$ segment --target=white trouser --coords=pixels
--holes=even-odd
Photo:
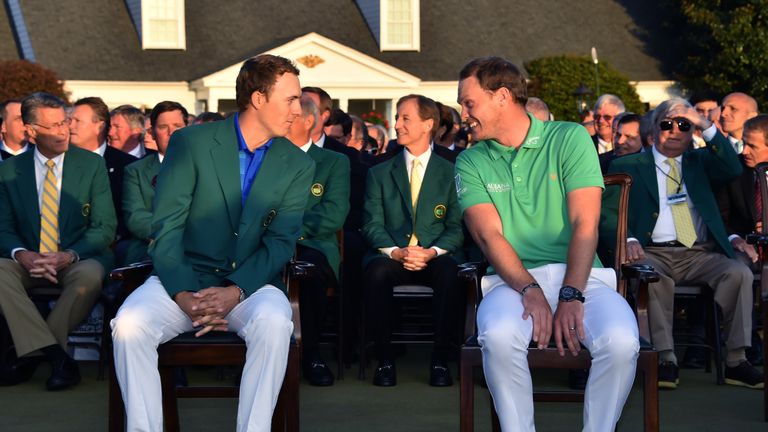
[[[616,278],[613,269],[593,269],[584,292],[584,326],[586,337],[582,342],[592,355],[592,364],[586,389],[584,411],[584,431],[613,431],[633,383],[639,349],[638,327],[633,313],[627,303],[615,290]],[[522,319],[524,309],[521,295],[507,286],[498,275],[483,277],[482,285],[485,295],[478,309],[478,341],[482,348],[485,375],[503,431],[535,431],[531,378],[527,360],[528,347],[532,337],[532,321]],[[528,270],[540,285],[553,311],[557,308],[559,292],[565,273],[565,264],[551,264]]]
[[[191,320],[169,296],[157,277],[153,276],[128,297],[111,323],[114,348],[115,368],[126,410],[128,431],[163,431],[160,376],[158,370],[158,346],[180,334],[193,329]],[[273,412],[285,373],[289,348],[293,327],[290,304],[285,294],[274,286],[266,285],[234,308],[226,317],[229,329],[236,332],[245,341],[247,348],[246,361],[242,375],[237,420],[237,431],[269,431]]]

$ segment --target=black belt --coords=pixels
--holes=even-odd
[[[688,247],[678,241],[674,240],[673,241],[661,242],[657,243],[651,242],[647,245],[650,247]]]

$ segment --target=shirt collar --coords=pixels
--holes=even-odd
[[[313,143],[311,139],[307,142],[307,143],[301,146],[300,145],[300,149],[304,151],[305,153],[308,152],[311,147]]]
[[[42,155],[37,147],[35,147],[34,152],[35,160],[40,164],[47,169],[47,162],[49,159],[46,156]],[[49,160],[52,160],[55,162],[55,166],[60,172],[62,163],[64,158],[64,153],[62,153]]]
[[[530,113],[526,113],[530,120],[530,124],[528,132],[520,148],[536,149],[542,147],[543,143],[541,137],[543,130],[543,122],[537,119]],[[492,139],[483,141],[487,146],[489,154],[494,161],[501,157],[511,155],[518,150],[513,147],[504,146],[495,140]]]
[[[663,166],[667,164],[665,162],[668,158],[668,157],[662,154],[656,149],[655,145],[654,145],[651,150],[654,158],[655,163],[659,166]],[[682,154],[672,159],[674,159],[679,165],[681,163],[682,159]]]
[[[271,145],[274,139],[269,139],[265,144],[258,148],[253,151],[249,149],[242,134],[241,129],[239,125],[239,113],[235,113],[234,118],[234,123],[236,134],[238,141],[238,146],[240,151],[243,151],[247,154],[253,154],[255,151],[262,150],[266,151]]]
[[[98,148],[92,151],[94,153],[98,154],[102,157],[106,156],[105,155],[106,147],[107,146],[106,142],[103,142]]]
[[[162,164],[165,156],[162,153],[158,152],[157,155],[160,163]]]
[[[403,152],[405,158],[406,166],[410,167],[415,159],[418,159],[421,163],[422,167],[426,167],[429,161],[432,151],[431,146],[423,153],[417,157],[410,153],[410,152],[406,147]]]
[[[323,132],[317,142],[313,143],[316,145],[321,148],[323,148],[326,137],[326,136]]]
[[[25,152],[28,150],[28,144],[25,140],[22,147],[18,150],[14,150],[7,146],[5,142],[3,140],[2,143],[2,149],[7,152],[15,156]]]

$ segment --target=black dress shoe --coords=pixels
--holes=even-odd
[[[40,358],[36,357],[31,358],[26,358],[18,359],[10,365],[4,365],[0,371],[0,386],[10,386],[19,384],[28,381],[33,375],[39,363]]]
[[[441,387],[445,387],[452,386],[452,378],[449,370],[446,363],[442,362],[436,362],[431,365],[430,370],[430,375],[429,384],[432,386]]]
[[[701,369],[705,368],[708,360],[709,349],[702,347],[691,346],[687,348],[685,354],[681,363],[680,362],[680,367],[686,369]]]
[[[742,361],[735,367],[725,367],[724,375],[726,384],[745,387],[753,389],[763,389],[764,387],[763,374],[759,371],[747,361]]]
[[[304,370],[305,376],[311,385],[316,386],[332,386],[334,382],[334,377],[330,369],[322,359],[317,359],[305,366]]]
[[[79,383],[81,379],[77,362],[71,358],[67,358],[66,360],[54,363],[52,366],[52,373],[46,383],[46,388],[50,391],[61,390],[75,385]]]
[[[394,362],[386,360],[388,361],[380,361],[378,366],[374,374],[373,383],[374,385],[384,387],[390,387],[396,385],[396,371]]]
[[[568,378],[569,380],[569,387],[574,390],[585,390],[587,383],[589,374],[589,370],[585,369],[570,369]]]
[[[679,383],[679,370],[678,366],[674,363],[668,361],[664,361],[659,364],[658,369],[658,387],[668,389],[676,389]]]

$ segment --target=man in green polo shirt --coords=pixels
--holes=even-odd
[[[633,382],[639,346],[637,325],[632,312],[622,297],[615,291],[616,277],[612,269],[603,269],[595,254],[603,181],[593,143],[585,130],[576,124],[561,122],[543,123],[526,113],[527,90],[525,80],[515,66],[502,58],[491,57],[473,60],[461,70],[458,101],[462,107],[462,118],[471,128],[479,143],[457,157],[455,178],[459,203],[469,230],[493,268],[482,282],[484,297],[478,309],[479,342],[482,346],[485,375],[497,409],[503,430],[534,430],[531,378],[526,357],[531,338],[542,348],[548,345],[552,332],[561,355],[578,353],[581,343],[590,351],[593,361],[585,398],[584,430],[613,431]]]

